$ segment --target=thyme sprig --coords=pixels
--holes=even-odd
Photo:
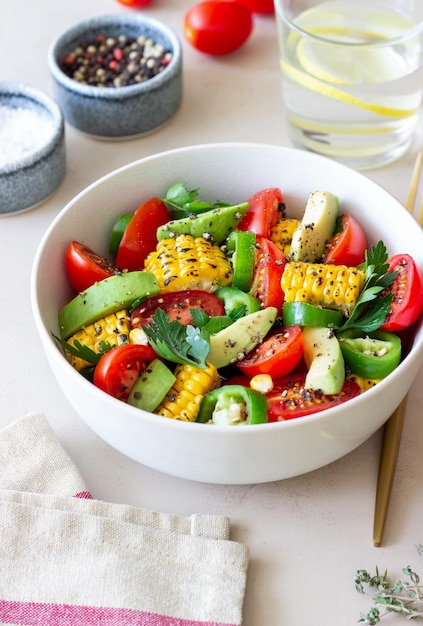
[[[385,244],[380,240],[376,246],[371,246],[370,250],[366,250],[365,261],[359,268],[365,271],[365,281],[364,286],[353,310],[349,317],[339,330],[344,330],[352,328],[358,329],[364,332],[371,332],[378,329],[384,322],[389,312],[394,296],[389,292],[389,288],[393,283],[398,273],[389,271],[388,256]]]
[[[420,576],[409,566],[401,569],[407,580],[390,580],[387,571],[380,572],[377,566],[373,575],[366,570],[362,569],[357,571],[354,577],[355,586],[358,593],[368,595],[372,597],[374,605],[367,614],[361,614],[359,622],[373,626],[379,623],[383,617],[393,613],[400,615],[407,620],[416,620],[423,617],[423,587],[420,583]],[[419,544],[417,549],[420,557],[423,553],[423,544]]]

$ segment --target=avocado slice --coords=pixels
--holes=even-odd
[[[157,239],[160,240],[171,237],[174,234],[187,234],[196,237],[200,237],[208,235],[211,240],[218,244],[224,241],[231,231],[234,230],[245,214],[248,208],[248,202],[240,204],[216,208],[200,214],[170,221],[157,229]]]
[[[135,300],[157,295],[161,290],[153,273],[140,270],[136,271],[117,274],[95,283],[83,292],[80,293],[63,307],[59,312],[58,317],[61,338],[66,340],[76,332],[82,328],[89,325],[102,318],[121,309],[129,308]]]
[[[234,323],[215,334],[210,336],[210,350],[207,360],[218,368],[228,365],[235,362],[252,350],[257,344],[261,343],[275,322],[278,310],[274,307],[267,307],[238,319]]]
[[[176,378],[172,371],[159,359],[154,359],[139,377],[132,388],[128,400],[128,404],[140,409],[151,412],[160,404],[172,387],[176,380]]]
[[[294,232],[291,244],[290,257],[293,261],[314,262],[318,261],[324,253],[326,246],[334,231],[337,217],[339,204],[337,196],[327,191],[315,191],[309,195],[304,214],[299,226]]]
[[[339,342],[332,329],[321,327],[310,327],[303,327],[304,359],[308,367],[308,372],[306,376],[305,385],[305,389],[320,390],[324,394],[336,394],[340,392],[343,386],[345,378],[345,366],[343,357]]]

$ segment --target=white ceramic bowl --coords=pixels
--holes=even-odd
[[[423,267],[423,233],[401,204],[384,190],[362,175],[330,160],[302,151],[272,146],[249,144],[217,144],[183,148],[145,158],[111,173],[89,187],[68,204],[56,218],[45,235],[35,258],[32,280],[32,306],[41,342],[59,385],[76,411],[99,436],[122,453],[148,466],[172,475],[197,481],[228,484],[252,484],[288,478],[316,469],[345,455],[361,444],[381,427],[409,389],[423,360],[423,329],[418,330],[412,351],[389,377],[364,394],[342,405],[311,416],[285,422],[244,427],[222,427],[168,420],[133,408],[100,391],[78,374],[66,360],[52,337],[52,332],[58,334],[57,311],[72,297],[63,269],[63,258],[66,246],[71,239],[76,239],[106,255],[109,232],[118,215],[135,210],[142,201],[154,195],[162,196],[173,183],[185,181],[190,189],[200,187],[204,197],[235,202],[243,200],[262,188],[278,185],[283,191],[289,213],[301,215],[309,192],[320,189],[331,191],[339,196],[342,209],[359,218],[373,243],[382,238],[391,254],[407,252]]]

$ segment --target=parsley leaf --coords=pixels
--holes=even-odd
[[[394,282],[397,276],[398,272],[389,272],[388,256],[385,244],[380,240],[376,246],[371,246],[371,249],[366,251],[365,262],[358,268],[365,271],[365,281],[364,286],[350,317],[345,322],[338,330],[343,330],[351,328],[357,328],[364,332],[372,332],[381,326],[384,322],[389,312],[394,296],[389,292],[389,288]]]
[[[204,369],[206,366],[206,359],[210,351],[209,334],[201,328],[198,328],[191,325],[186,326],[181,324],[176,320],[169,321],[169,315],[165,313],[162,309],[157,309],[150,321],[148,326],[144,327],[144,331],[148,338],[150,344],[159,356],[172,362],[186,364],[190,364]]]
[[[177,219],[188,216],[191,214],[197,214],[217,208],[226,206],[230,206],[227,203],[218,201],[214,202],[203,201],[198,199],[199,189],[188,190],[185,183],[176,183],[167,190],[166,197],[161,200],[164,202],[170,207],[173,219]]]
[[[192,308],[190,310],[194,326],[201,328],[210,335],[215,334],[232,324],[238,317],[232,315],[232,311],[227,315],[219,315],[210,317],[203,311]],[[245,305],[239,308],[245,310]],[[241,313],[239,316],[242,317]]]

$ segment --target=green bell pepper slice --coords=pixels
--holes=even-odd
[[[237,288],[233,287],[221,286],[213,293],[222,301],[226,315],[231,316],[231,312],[232,312],[240,307],[246,306],[245,315],[258,311],[261,308],[258,300],[249,294]]]
[[[268,419],[268,402],[266,396],[259,392],[250,388],[239,385],[227,385],[207,393],[202,400],[196,422],[206,423],[210,422],[213,424],[221,426],[242,425],[247,425],[267,423]]]
[[[338,334],[341,350],[346,364],[350,369],[352,373],[362,377],[374,380],[385,378],[389,374],[397,367],[401,359],[401,341],[395,334],[378,330],[371,333],[365,334],[360,331],[355,329],[351,329]]]
[[[303,326],[309,326],[329,328],[336,328],[341,326],[344,320],[344,316],[342,312],[323,308],[304,302],[284,302],[282,314],[284,326],[292,326],[296,325]]]
[[[256,238],[255,233],[248,231],[232,231],[227,238],[226,242],[228,251],[231,256],[231,261],[233,269],[233,278],[232,285],[237,288],[245,292],[249,291],[251,286],[253,276]]]
[[[125,231],[134,214],[130,214],[126,213],[119,216],[114,225],[110,236],[109,245],[109,252],[116,256],[118,251],[119,246]]]

